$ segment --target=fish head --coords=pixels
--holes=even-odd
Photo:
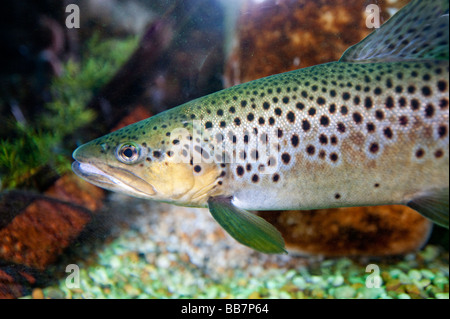
[[[174,134],[170,138],[166,131],[155,131],[151,134],[139,135],[152,125],[148,122],[142,132],[136,128],[143,126],[139,122],[92,141],[77,148],[72,154],[75,161],[72,165],[73,171],[80,177],[95,185],[105,189],[133,196],[187,206],[205,206],[210,195],[217,185],[221,172],[217,163],[196,163],[191,155],[191,140]],[[181,138],[186,143],[180,143]]]

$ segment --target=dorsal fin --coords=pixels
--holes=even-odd
[[[373,32],[360,42],[347,49],[339,61],[343,62],[359,62],[363,63],[376,62],[387,62],[411,60],[449,60],[449,0],[414,0],[398,12],[379,28]]]

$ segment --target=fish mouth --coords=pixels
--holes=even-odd
[[[103,164],[104,163],[96,163],[79,161],[74,157],[76,161],[72,163],[72,169],[75,174],[89,182],[95,185],[105,189],[117,192],[120,192],[137,197],[146,198],[152,198],[156,193],[154,187],[143,179],[129,171],[124,169]]]

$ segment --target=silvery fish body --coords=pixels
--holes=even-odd
[[[271,225],[246,210],[282,210],[394,204],[408,205],[441,225],[448,226],[449,148],[449,119],[448,2],[415,0],[360,43],[350,48],[339,61],[276,75],[239,85],[195,100],[107,135],[82,146],[74,152],[74,172],[98,186],[132,195],[181,205],[208,207],[214,218],[238,241],[259,251],[277,253],[284,251],[284,242],[279,233]]]

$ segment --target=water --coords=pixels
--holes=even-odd
[[[408,1],[306,1],[271,0],[107,1],[84,0],[69,8],[64,3],[6,2],[4,11],[10,13],[1,29],[3,58],[0,63],[0,272],[0,298],[38,297],[175,298],[273,297],[278,298],[372,297],[377,298],[402,296],[448,298],[448,231],[435,227],[432,236],[432,244],[420,253],[386,260],[354,259],[344,267],[342,259],[321,259],[320,254],[344,256],[351,255],[380,256],[406,253],[420,248],[428,237],[430,224],[410,212],[402,212],[414,225],[403,235],[387,234],[381,229],[375,232],[353,220],[345,237],[331,232],[344,221],[345,212],[321,213],[267,213],[263,215],[283,232],[291,252],[289,256],[269,256],[257,253],[238,244],[219,228],[206,210],[175,207],[111,194],[82,181],[71,173],[71,153],[77,146],[105,133],[220,89],[269,75],[337,60],[348,47],[358,42],[373,30],[367,19],[366,7],[372,3],[380,6],[380,24]],[[378,265],[383,279],[381,288],[373,293],[366,285],[368,263]],[[433,272],[426,286],[417,277],[403,283],[394,281],[407,276],[409,268]],[[373,213],[389,223],[389,208]],[[356,210],[355,214],[368,214],[365,209]],[[304,274],[313,272],[314,281]],[[291,283],[292,277],[303,278]]]

